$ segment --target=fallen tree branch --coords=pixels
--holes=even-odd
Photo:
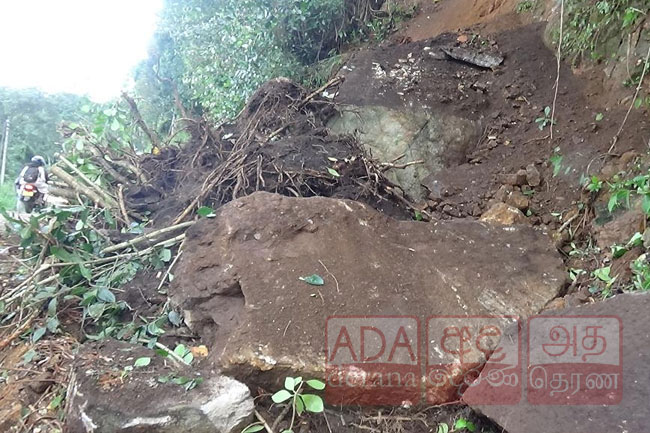
[[[101,251],[100,254],[103,255],[118,251],[130,247],[135,247],[136,245],[148,240],[155,238],[162,235],[189,227],[193,225],[195,221],[190,221],[192,222],[187,222],[170,226],[159,230],[156,230],[138,237],[106,248]]]
[[[380,163],[379,165],[382,171],[385,171],[391,169],[404,169],[410,166],[420,164],[422,164],[426,161],[422,160],[415,160],[417,161],[413,161],[402,164],[388,163]]]
[[[126,92],[122,92],[122,96],[128,104],[130,108],[132,116],[140,128],[147,136],[154,147],[160,147],[160,140],[156,134],[147,126],[142,117],[140,113],[136,103]]]
[[[108,209],[117,209],[117,203],[107,203],[104,197],[98,194],[93,190],[86,187],[77,181],[74,177],[58,166],[55,165],[50,168],[50,172],[67,184],[70,188],[74,189],[77,193],[82,194],[91,199],[96,204],[101,207]]]
[[[118,205],[113,198],[101,188],[97,185],[80,170],[66,158],[62,155],[59,155],[59,160],[65,164],[69,168],[73,171],[75,175],[81,179],[100,196],[102,196],[107,204],[108,204],[112,207],[116,207]]]
[[[24,332],[29,328],[38,315],[38,311],[34,311],[23,324],[16,328],[9,336],[4,339],[0,341],[0,351],[9,345],[14,340],[20,336]]]
[[[126,208],[124,199],[123,190],[124,187],[121,183],[118,187],[118,199],[119,207],[125,220],[127,224],[127,226],[130,226],[130,222]]]

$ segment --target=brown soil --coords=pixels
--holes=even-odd
[[[500,32],[518,27],[523,23],[529,22],[529,16],[517,14],[515,9],[520,0],[443,0],[421,2],[418,14],[414,19],[409,21],[392,39],[397,40],[405,40],[418,41],[428,39],[447,32],[456,32],[475,26],[481,29],[481,33],[488,34]]]
[[[352,68],[340,90],[340,102],[358,105],[375,104],[396,108],[409,107],[430,107],[468,118],[481,120],[485,126],[483,138],[467,153],[465,163],[451,167],[432,177],[424,184],[432,190],[431,199],[436,201],[434,213],[441,218],[466,217],[477,203],[484,212],[494,194],[503,183],[503,175],[515,172],[534,163],[546,181],[530,192],[531,221],[535,224],[550,223],[555,227],[550,212],[567,212],[581,197],[580,179],[585,175],[598,173],[603,165],[614,157],[605,155],[627,111],[627,106],[594,104],[586,94],[584,77],[575,77],[567,66],[562,66],[553,139],[549,138],[550,128],[539,129],[535,119],[543,116],[544,107],[552,105],[556,72],[555,56],[541,41],[545,23],[530,25],[466,43],[457,42],[459,34],[444,34],[434,39],[385,47],[355,54],[347,64]],[[454,45],[481,47],[487,46],[504,54],[506,59],[503,64],[492,71],[451,60],[439,55],[439,48]],[[643,112],[634,110],[616,145],[616,154],[644,149],[650,126]],[[411,54],[421,75],[406,85],[367,79],[373,76],[373,64],[378,64],[388,70]],[[554,152],[563,157],[561,170],[555,178],[549,159]],[[596,113],[605,113],[605,119],[595,122]]]

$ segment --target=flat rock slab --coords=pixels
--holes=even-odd
[[[650,294],[624,294],[607,301],[553,312],[539,317],[545,320],[553,319],[560,326],[559,316],[570,316],[571,323],[578,324],[576,338],[572,336],[572,326],[563,326],[570,331],[567,335],[562,329],[553,343],[559,344],[546,349],[557,353],[565,348],[564,343],[576,341],[579,361],[563,371],[555,369],[556,373],[548,373],[544,382],[539,370],[532,372],[538,364],[533,362],[530,369],[522,368],[522,377],[526,378],[526,370],[530,371],[531,377],[522,380],[523,394],[519,404],[504,406],[471,405],[476,409],[492,419],[510,433],[634,433],[647,432],[650,419],[650,329]],[[529,354],[528,347],[539,349],[546,336],[546,343],[550,343],[550,334],[536,332],[533,324],[533,333],[529,343],[527,338],[522,339],[523,366],[528,364],[528,359],[536,359]],[[583,339],[586,325],[602,326],[597,332],[604,340]],[[463,397],[468,400],[477,399],[476,395],[471,387]],[[506,341],[502,348],[507,351],[516,350]],[[589,355],[585,358],[583,353],[600,353],[603,349],[603,355]],[[523,336],[531,326],[527,324],[522,331]],[[572,354],[573,346],[569,346],[568,356]],[[607,363],[601,361],[598,357],[603,357]],[[551,368],[549,363],[545,368]]]
[[[416,320],[407,332],[419,339],[418,348],[423,354],[426,319],[438,315],[508,315],[527,316],[538,312],[558,294],[564,283],[563,262],[545,234],[526,226],[506,227],[473,221],[429,223],[393,220],[358,202],[325,198],[290,198],[270,193],[257,193],[222,206],[215,218],[200,221],[188,231],[185,250],[177,266],[171,294],[173,301],[183,309],[186,322],[205,342],[214,341],[212,351],[227,373],[251,385],[279,386],[288,371],[308,377],[326,377],[325,334],[327,320],[333,316],[408,316]],[[323,277],[324,285],[311,285],[300,279],[315,274]],[[415,362],[415,369],[423,367],[423,362]]]
[[[252,421],[254,408],[253,400],[247,387],[233,379],[216,373],[204,378],[189,370],[174,367],[169,360],[142,346],[135,346],[114,341],[83,345],[76,359],[74,371],[67,393],[66,433],[172,433],[188,431],[203,433],[238,433]],[[136,359],[150,357],[150,363],[142,367],[134,367]],[[186,390],[191,379],[197,385],[191,389]]]

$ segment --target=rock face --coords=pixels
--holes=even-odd
[[[186,431],[205,433],[238,433],[252,420],[254,408],[253,400],[247,387],[233,379],[217,374],[212,374],[193,389],[186,391],[182,385],[171,383],[176,378],[197,379],[196,374],[164,366],[165,359],[146,348],[112,341],[107,343],[87,345],[77,357],[75,370],[67,392],[68,403],[66,418],[66,432],[71,433],[172,433]],[[149,357],[152,362],[145,367],[133,367],[135,360],[140,357]],[[161,383],[166,376],[167,383]]]
[[[403,170],[393,170],[390,174],[395,182],[404,188],[412,197],[418,199],[423,197],[422,181],[428,176],[436,173],[445,167],[458,165],[465,162],[467,150],[475,145],[482,131],[478,122],[447,114],[437,114],[430,111],[407,109],[393,109],[374,105],[354,107],[341,113],[330,121],[328,126],[332,131],[342,134],[358,134],[360,141],[373,156],[382,162],[390,162],[403,155],[399,163],[422,160],[422,164],[413,165]]]
[[[528,401],[535,395],[531,390],[531,381],[523,380],[524,392],[522,400],[517,404],[506,406],[473,406],[478,410],[494,420],[510,433],[581,433],[604,432],[616,433],[648,431],[650,391],[650,371],[648,367],[650,363],[650,321],[648,314],[650,307],[650,294],[624,294],[604,302],[547,313],[543,317],[564,316],[595,316],[602,328],[598,335],[607,336],[607,353],[621,354],[617,357],[622,375],[617,385],[619,390],[608,389],[595,382],[597,394],[593,394],[594,400],[585,405],[570,404],[570,397],[578,400],[585,391],[585,373],[579,393],[573,394],[573,387],[562,394],[563,386],[559,386],[556,396],[561,397],[568,394],[565,401],[559,400],[551,404],[532,404]],[[590,371],[584,363],[577,366],[585,371],[596,372],[604,370],[603,364],[597,364]],[[616,327],[617,321],[622,327],[622,337],[616,341],[611,340],[618,334],[619,329],[606,329],[612,326]],[[528,353],[528,338],[522,338],[522,353]],[[470,399],[474,397],[470,389],[463,398]],[[506,341],[504,350],[513,350]],[[610,399],[611,404],[603,404],[604,399]],[[596,357],[585,358],[593,363]],[[598,352],[603,347],[599,342]],[[525,366],[522,372],[526,378]]]
[[[254,383],[277,387],[289,371],[307,378],[325,376],[326,367],[323,349],[327,319],[332,316],[410,316],[421,322],[422,337],[426,318],[437,315],[531,315],[556,296],[565,281],[560,257],[544,234],[529,227],[500,227],[473,221],[434,223],[393,220],[358,202],[323,198],[292,198],[266,193],[257,193],[222,206],[215,218],[200,221],[188,231],[185,251],[177,266],[171,294],[173,301],[183,309],[186,323],[206,341],[214,341],[212,351],[226,372],[250,385]],[[299,278],[319,274],[325,282],[322,286],[308,284]]]

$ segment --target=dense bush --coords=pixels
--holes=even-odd
[[[139,66],[136,78],[136,90],[148,101],[157,101],[143,108],[144,115],[160,127],[164,126],[157,120],[174,111],[168,77],[176,83],[183,103],[197,111],[204,111],[215,119],[229,118],[236,115],[252,92],[263,82],[273,77],[282,76],[300,80],[305,77],[314,81],[314,74],[306,73],[308,67],[318,65],[319,74],[331,67],[330,57],[337,55],[342,43],[378,32],[386,33],[387,25],[379,25],[373,20],[384,0],[222,0],[218,2],[203,0],[167,0],[161,19],[161,27],[151,51],[151,58]]]

